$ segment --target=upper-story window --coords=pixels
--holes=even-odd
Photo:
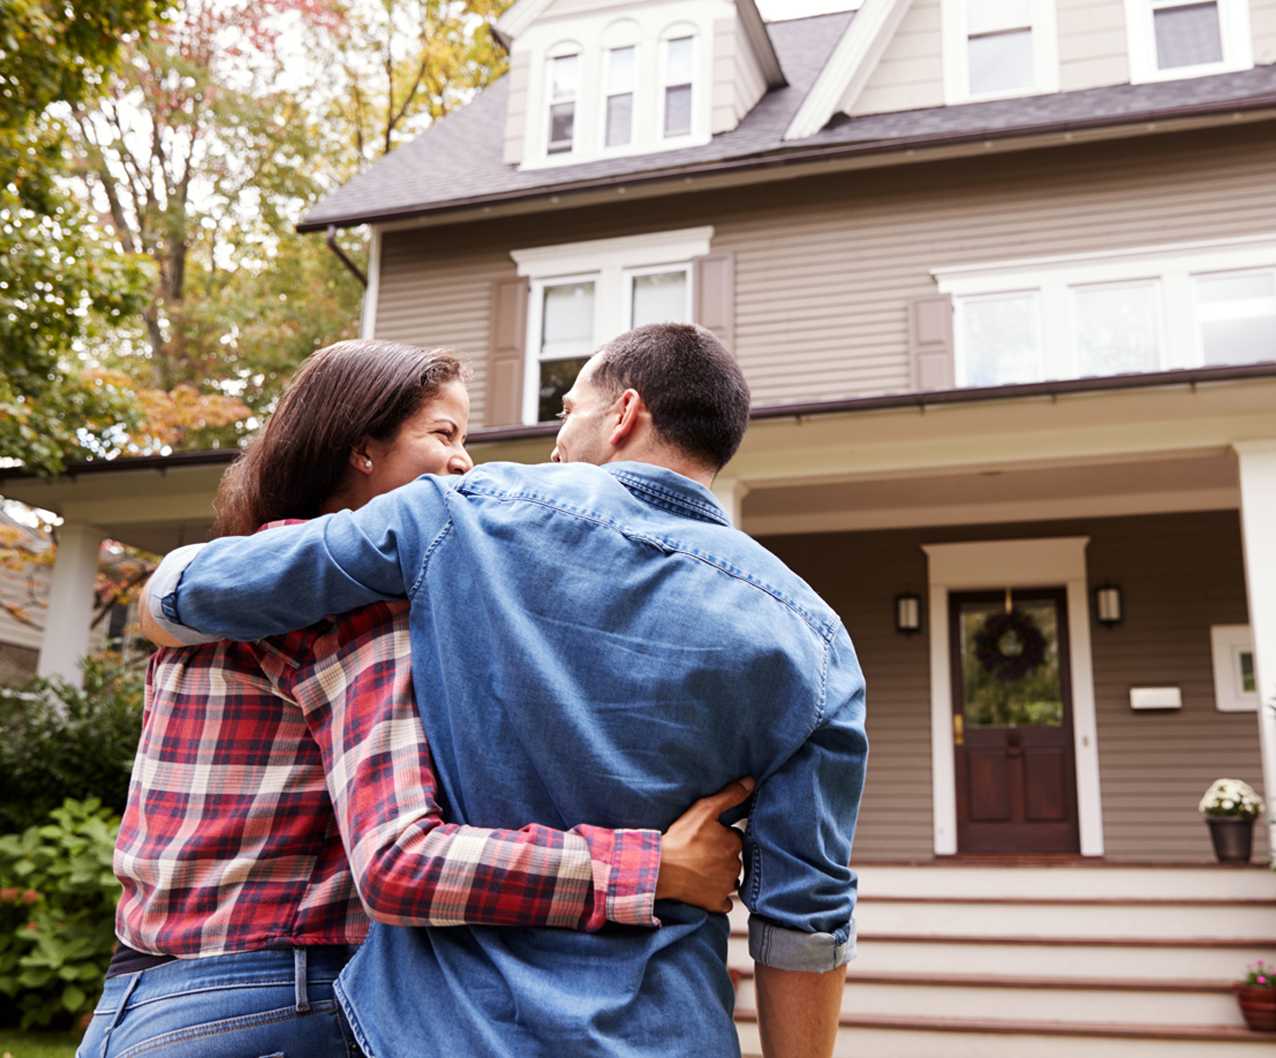
[[[631,45],[609,49],[607,53],[604,146],[610,148],[627,146],[633,141],[634,129],[637,68],[637,47]]]
[[[943,17],[945,88],[948,103],[956,103],[1056,91],[1058,87],[1057,35],[1053,0],[944,0]]]
[[[547,67],[548,132],[547,137],[547,150],[550,155],[571,152],[574,146],[580,65],[580,54],[566,54],[550,58]]]
[[[520,273],[530,279],[524,419],[530,423],[551,421],[561,410],[563,397],[590,356],[600,345],[633,327],[662,322],[690,322],[693,317],[693,260],[708,254],[713,228],[703,228],[513,251]]]
[[[667,139],[689,136],[693,129],[693,114],[695,51],[695,36],[679,35],[665,40],[663,48],[664,53],[662,87],[662,136]]]
[[[1181,78],[1249,68],[1253,63],[1248,0],[1126,0],[1132,81],[1138,82]]]
[[[1266,237],[1244,242],[1114,254],[1093,259],[1028,262],[991,270],[955,269],[937,273],[941,291],[954,295],[957,385],[990,386],[1105,375],[1276,361],[1276,238]]]

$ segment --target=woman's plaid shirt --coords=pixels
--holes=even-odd
[[[368,917],[400,925],[482,924],[598,930],[607,920],[651,927],[660,855],[659,832],[578,827],[566,832],[535,825],[512,831],[447,824],[442,820],[441,796],[412,694],[406,603],[375,605],[301,631],[252,644],[222,643],[156,652],[148,674],[144,726],[113,864],[124,888],[115,927],[120,941],[139,951],[190,957],[257,949],[276,944],[358,943],[366,935]]]

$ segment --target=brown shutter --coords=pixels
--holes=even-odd
[[[529,292],[529,281],[523,277],[495,281],[493,285],[491,338],[488,367],[487,392],[487,410],[484,425],[497,426],[515,425],[522,421],[522,401]]]
[[[734,355],[735,351],[735,256],[729,252],[697,258],[695,262],[695,322],[711,330]]]
[[[921,392],[947,390],[955,387],[955,376],[952,297],[948,295],[936,295],[913,300],[909,307],[909,331],[914,389]]]

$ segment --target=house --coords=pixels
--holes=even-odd
[[[1212,779],[1235,775],[1276,797],[1276,0],[862,0],[853,11],[767,24],[749,0],[519,0],[497,24],[510,56],[510,75],[318,204],[302,230],[368,224],[373,235],[363,334],[455,348],[471,358],[477,459],[545,459],[560,396],[591,349],[635,323],[691,319],[714,329],[737,355],[754,390],[754,426],[715,489],[734,519],[803,574],[846,620],[869,674],[872,763],[855,853],[862,875],[861,956],[850,968],[839,1054],[933,1055],[1269,1054],[1271,1041],[1243,1029],[1227,986],[1254,959],[1276,955],[1276,877],[1262,869],[1216,867],[1195,805]],[[72,530],[53,577],[77,584],[77,565],[101,533],[159,548],[201,536],[224,453],[81,467],[73,481],[4,480],[4,493],[64,513]],[[745,1053],[758,1051],[747,957],[733,939]],[[1276,847],[1271,823],[1255,828],[1257,860]],[[82,597],[68,588],[64,627],[77,630]]]

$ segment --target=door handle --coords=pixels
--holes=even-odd
[[[959,747],[964,746],[964,714],[956,713],[953,717],[953,726],[954,744]]]

